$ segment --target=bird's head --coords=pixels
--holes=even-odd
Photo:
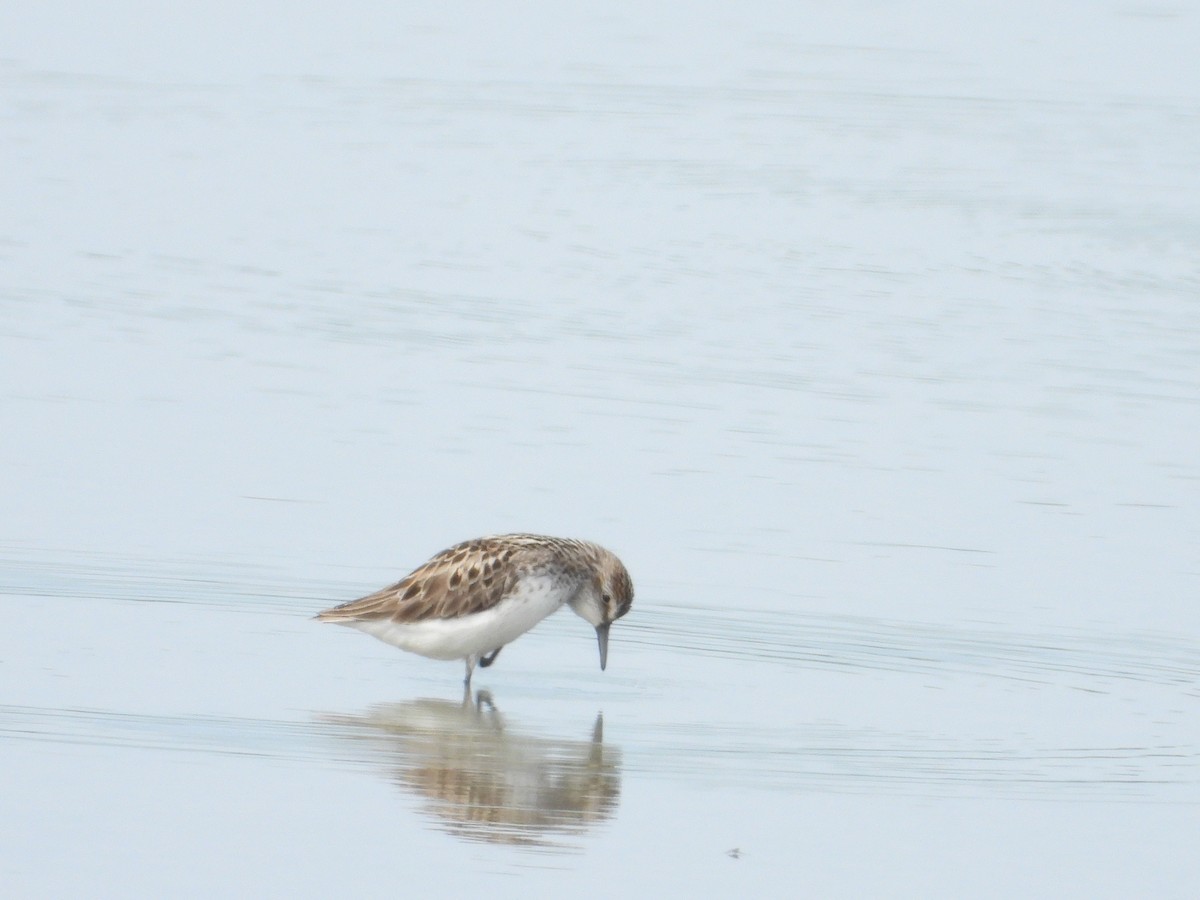
[[[606,668],[609,626],[630,611],[633,598],[632,580],[624,566],[616,556],[603,548],[597,547],[597,561],[594,577],[588,580],[569,602],[573,611],[591,624],[596,630],[599,645],[601,669]]]

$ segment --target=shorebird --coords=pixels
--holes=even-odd
[[[490,667],[503,647],[565,604],[594,627],[598,638],[601,670],[606,669],[608,636],[611,623],[629,612],[633,597],[632,581],[622,562],[609,550],[588,541],[527,534],[514,534],[473,539],[446,549],[392,586],[317,614],[317,619],[353,627],[401,649],[436,659],[465,659],[468,688],[475,667]]]

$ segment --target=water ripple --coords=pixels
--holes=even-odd
[[[1103,690],[1103,680],[1118,680],[1181,686],[1194,697],[1200,676],[1200,648],[1179,638],[1151,632],[1119,633],[1078,629],[1046,629],[1036,634],[960,623],[940,624],[797,612],[691,607],[685,609],[659,606],[644,609],[624,627],[623,641],[660,649],[671,648],[692,655],[811,668],[933,673],[971,673],[1039,683],[1062,683],[1065,677],[1081,688]]]

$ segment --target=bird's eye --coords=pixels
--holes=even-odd
[[[612,600],[611,595],[607,593],[602,594],[602,599],[605,605],[611,604]]]

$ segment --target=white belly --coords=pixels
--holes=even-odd
[[[562,606],[571,595],[572,584],[565,584],[562,578],[544,577],[528,577],[522,580],[517,590],[491,609],[453,619],[434,619],[402,623],[387,619],[344,622],[349,626],[370,634],[391,645],[431,658],[449,660],[484,654],[501,647],[515,639]]]

